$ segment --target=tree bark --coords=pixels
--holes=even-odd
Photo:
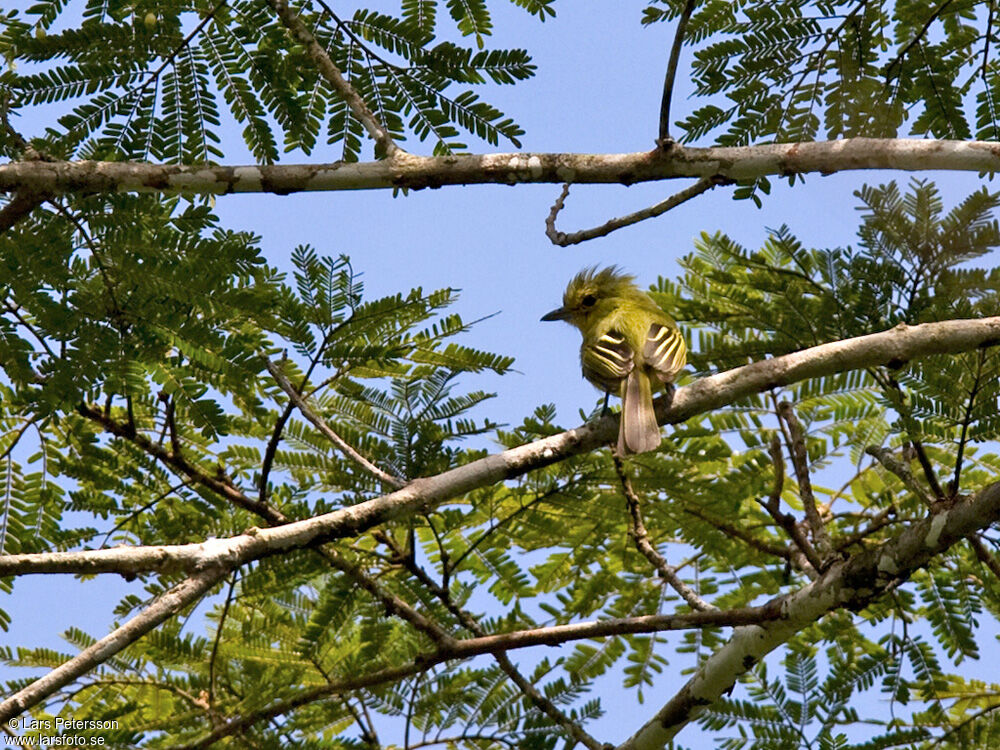
[[[618,154],[529,153],[477,154],[424,157],[398,151],[390,158],[372,162],[244,166],[180,165],[81,161],[73,162],[24,161],[0,165],[0,193],[21,190],[47,194],[147,191],[194,194],[269,193],[284,195],[296,192],[402,188],[415,189],[474,184],[561,183],[616,183],[625,185],[669,179],[714,177],[723,180],[746,180],[758,177],[874,169],[1000,172],[1000,144],[993,142],[916,139],[883,139],[855,138],[835,141],[731,147],[694,148],[676,145],[667,150]]]
[[[731,688],[739,677],[770,652],[788,640],[796,633],[828,613],[840,608],[858,610],[904,581],[917,569],[958,541],[1000,519],[1000,481],[949,508],[928,516],[877,548],[856,554],[847,560],[836,562],[819,578],[785,599],[782,618],[760,624],[736,628],[728,642],[704,662],[694,676],[634,735],[617,750],[658,750],[665,747],[688,723]]]

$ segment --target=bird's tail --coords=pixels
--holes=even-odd
[[[635,368],[628,375],[622,390],[622,410],[618,446],[618,452],[622,455],[640,453],[651,451],[659,447],[661,440],[660,430],[656,420],[652,399],[652,389],[649,377],[641,368]]]

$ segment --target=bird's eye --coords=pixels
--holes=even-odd
[[[589,307],[593,306],[596,302],[596,297],[593,295],[587,294],[589,295],[584,296],[582,300],[582,305],[585,307]]]

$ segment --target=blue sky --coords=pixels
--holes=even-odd
[[[476,326],[467,343],[516,357],[514,374],[464,382],[499,393],[483,412],[503,422],[517,423],[540,403],[556,403],[561,424],[576,426],[578,409],[591,410],[598,394],[579,377],[578,336],[569,326],[540,323],[538,317],[558,304],[566,281],[583,266],[617,263],[636,275],[643,285],[678,274],[677,259],[692,250],[694,238],[702,231],[721,231],[752,248],[766,240],[767,228],[787,224],[807,246],[851,245],[859,217],[852,192],[863,184],[910,180],[904,173],[856,172],[825,177],[811,176],[793,188],[777,181],[762,210],[747,201],[732,201],[730,189],[720,188],[685,204],[663,216],[580,246],[557,249],[544,235],[544,220],[560,188],[554,185],[447,187],[393,198],[388,191],[320,193],[286,196],[240,195],[220,197],[215,209],[227,226],[259,232],[267,258],[283,269],[294,246],[307,242],[324,254],[349,253],[356,270],[363,272],[369,295],[389,294],[416,286],[461,288],[462,296],[454,311],[469,320],[500,313]],[[620,152],[653,148],[665,64],[673,26],[640,27],[641,2],[557,2],[558,17],[543,24],[511,5],[496,4],[494,46],[524,46],[532,53],[539,72],[533,80],[511,87],[483,87],[483,96],[522,124],[524,151]],[[103,636],[112,620],[111,611],[123,592],[136,589],[111,576],[86,583],[52,577],[20,579],[13,596],[1,604],[15,617],[6,643],[66,648],[57,635],[73,624]],[[569,232],[650,205],[690,183],[677,181],[650,185],[575,187],[559,220],[559,228]],[[631,696],[618,695],[609,687],[605,699],[612,710],[602,739],[623,740],[667,695],[647,690],[647,703],[636,713]],[[939,181],[948,208],[983,183],[976,174],[917,175]],[[674,116],[681,119],[694,108],[683,58]],[[282,161],[336,161],[340,149],[320,146],[310,158],[289,154]],[[430,144],[409,141],[402,145],[415,153],[429,154]],[[18,126],[28,135],[39,122],[26,116]],[[471,151],[513,150],[485,146],[468,137]],[[248,155],[236,149],[226,163],[246,163]],[[397,3],[372,3],[368,6],[395,11]],[[685,745],[699,748],[699,741],[682,734]],[[663,690],[681,684],[674,676]],[[668,667],[675,676],[682,663]]]

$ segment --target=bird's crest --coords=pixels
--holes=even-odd
[[[634,281],[635,277],[624,272],[616,266],[611,266],[601,269],[595,266],[581,270],[569,283],[564,294],[564,308],[573,309],[579,306],[580,301],[587,295],[598,295],[602,297],[613,297],[626,296],[629,291],[635,289]]]

